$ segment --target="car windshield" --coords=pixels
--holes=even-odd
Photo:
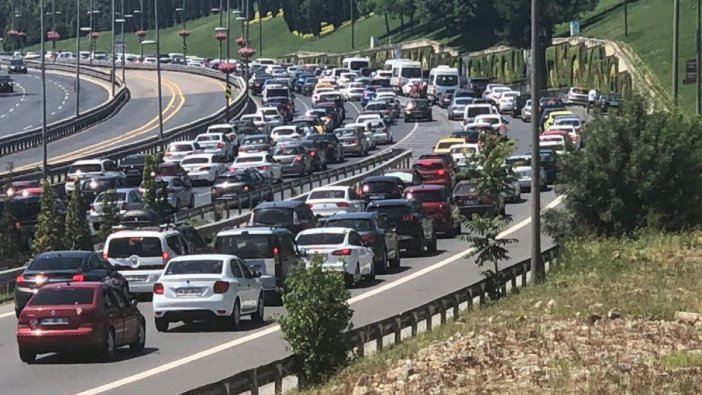
[[[436,78],[436,85],[439,86],[454,86],[458,85],[458,77],[455,75],[438,75]]]
[[[409,200],[413,200],[417,201],[421,203],[426,202],[439,202],[447,200],[442,196],[441,191],[437,190],[418,190],[414,191],[405,193],[405,198]]]
[[[454,100],[454,104],[457,105],[467,105],[472,103],[474,99],[470,98],[458,98]]]
[[[407,205],[384,205],[382,206],[369,206],[366,211],[373,212],[378,212],[386,215],[388,219],[397,219],[401,218],[406,215],[412,213],[411,207]]]
[[[249,181],[245,174],[241,173],[237,173],[235,174],[230,174],[218,177],[215,181],[215,184],[229,183],[233,183]]]
[[[289,95],[289,91],[287,89],[277,88],[268,88],[266,92],[268,97],[280,97],[287,96]]]
[[[223,261],[219,260],[178,260],[176,261],[171,261],[168,265],[164,275],[200,274],[222,274]]]
[[[30,300],[28,304],[32,306],[54,306],[77,305],[91,305],[94,297],[94,288],[80,288],[41,288]]]
[[[160,257],[162,254],[161,240],[156,237],[123,237],[119,238],[114,238],[110,240],[107,252],[109,258],[126,258],[135,255],[141,257]]]
[[[237,157],[234,163],[247,163],[262,162],[264,161],[263,157],[259,156],[241,156]]]
[[[299,149],[296,147],[282,147],[284,148],[279,148],[275,150],[274,155],[279,156],[291,155],[295,155],[299,153]]]
[[[396,188],[396,184],[392,182],[388,181],[372,181],[368,182],[364,182],[361,189],[363,193],[384,193],[393,192]]]
[[[185,152],[192,151],[193,149],[192,145],[188,144],[173,144],[168,147],[168,152]]]
[[[405,67],[401,68],[401,76],[405,78],[421,78],[422,76],[422,69],[418,67]]]
[[[345,199],[346,193],[344,190],[323,190],[321,191],[313,191],[310,195],[308,199],[311,200],[334,199]]]
[[[22,59],[14,59],[9,63],[13,66],[22,66],[24,64]]]
[[[456,186],[454,190],[454,194],[470,194],[475,193],[477,189],[475,185],[476,184],[470,183],[461,182]]]
[[[279,129],[274,131],[274,134],[280,136],[284,136],[291,135],[295,133],[295,131],[291,129]]]
[[[452,146],[458,144],[460,144],[454,141],[447,141],[445,142],[439,142],[436,147],[435,149],[439,149],[443,150],[448,149]]]
[[[271,116],[278,115],[278,111],[274,109],[265,109],[260,111],[266,116]]]
[[[268,144],[266,143],[268,143],[267,138],[267,137],[262,136],[259,136],[255,137],[247,137],[243,139],[242,144],[243,145]]]
[[[65,257],[60,255],[58,256],[41,256],[34,259],[28,267],[28,270],[37,271],[50,271],[73,270],[78,270],[80,267],[84,259],[83,257]]]
[[[506,163],[514,167],[530,167],[531,165],[531,159],[529,158],[510,158],[506,160]]]
[[[339,233],[315,233],[311,234],[302,234],[298,235],[297,240],[297,244],[301,246],[310,245],[335,245],[342,244],[345,238],[345,234]]]
[[[83,164],[79,165],[75,165],[71,166],[68,172],[69,174],[84,173],[98,173],[102,172],[102,166],[99,164]]]
[[[453,154],[460,154],[471,155],[477,153],[477,149],[474,147],[454,147],[450,149],[450,153]]]
[[[123,159],[120,163],[122,166],[131,165],[143,165],[145,162],[146,157],[144,156],[128,156]]]
[[[272,225],[289,224],[293,222],[293,214],[294,210],[290,208],[278,207],[270,207],[268,208],[262,208],[254,210],[253,218],[253,222],[257,224]]]
[[[210,162],[209,158],[205,157],[195,157],[193,158],[188,158],[184,159],[181,163],[181,165],[200,164],[206,164],[210,163]]]
[[[215,251],[221,254],[234,255],[242,259],[262,259],[273,258],[273,236],[265,234],[250,234],[245,233],[229,236],[218,236],[215,242]]]
[[[587,94],[587,90],[586,90],[582,88],[572,88],[571,91],[572,93],[577,94]]]
[[[489,114],[490,112],[490,107],[486,106],[479,106],[477,107],[469,107],[468,110],[468,117],[474,117],[478,115],[485,114]]]

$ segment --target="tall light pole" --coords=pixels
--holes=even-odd
[[[672,91],[673,105],[674,109],[677,109],[678,101],[678,96],[679,88],[678,86],[679,72],[679,19],[680,7],[679,0],[673,0],[674,7],[673,14],[673,48],[672,55],[673,53],[672,66]]]
[[[89,12],[88,10],[89,16],[90,33],[89,48],[89,62],[92,66],[93,58],[94,48],[94,44],[93,31],[94,33],[93,15],[95,10],[93,8],[93,0],[90,0],[89,5]]]
[[[112,43],[111,50],[111,84],[112,86],[111,91],[112,97],[116,96],[115,95],[116,73],[116,35],[115,4],[115,0],[111,0],[111,39]]]
[[[139,0],[140,5],[140,9],[136,10],[133,11],[134,14],[138,14],[140,17],[140,26],[139,31],[140,35],[144,30],[144,13],[143,0]],[[144,57],[143,54],[143,36],[139,35],[139,39],[140,53],[139,61],[142,62]]]
[[[42,88],[42,130],[43,170],[42,169],[44,179],[48,179],[48,155],[47,132],[47,115],[46,92],[45,56],[45,39],[46,33],[44,23],[45,18],[44,15],[44,0],[40,0],[40,23],[41,39],[40,43],[41,49],[41,82]]]
[[[230,8],[230,0],[226,0],[226,12],[227,18],[226,25],[226,29],[227,39],[226,37],[227,44],[226,51],[227,63],[229,63],[231,49],[230,28],[231,17]],[[227,79],[227,84],[229,83]]]
[[[186,2],[187,1],[183,0],[181,8],[176,8],[175,11],[180,13],[181,17],[182,27],[181,34],[183,42],[183,55],[184,59],[187,58],[187,49],[188,51],[187,43],[187,39],[189,32],[187,32],[186,19]]]
[[[350,7],[351,27],[351,48],[355,50],[355,30],[354,9],[354,0],[350,0]]]
[[[623,0],[624,21],[624,37],[627,38],[628,36],[628,0]]]
[[[541,256],[541,232],[540,219],[541,205],[540,192],[541,188],[540,171],[541,167],[540,160],[540,132],[539,128],[540,112],[539,105],[540,85],[540,64],[539,60],[542,55],[540,52],[540,34],[538,14],[539,10],[539,4],[538,0],[531,0],[531,79],[532,123],[532,155],[531,162],[532,182],[531,189],[532,193],[531,218],[532,229],[531,233],[531,262],[534,279],[538,282],[545,280],[545,270]]]
[[[163,129],[163,120],[162,87],[161,75],[160,54],[160,37],[159,28],[158,5],[158,0],[154,0],[155,33],[156,37],[156,55],[157,79],[158,103],[159,131],[159,140],[163,139],[164,130]]]
[[[702,115],[702,69],[701,65],[702,61],[702,0],[697,0],[697,19],[696,42],[696,71],[697,107],[697,115]]]

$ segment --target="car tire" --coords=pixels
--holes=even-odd
[[[19,350],[19,356],[21,361],[27,364],[31,364],[35,362],[36,358],[36,353],[34,353],[20,347]]]
[[[191,196],[190,203],[188,205],[188,209],[193,209],[195,206],[195,197],[193,193]]]
[[[380,274],[386,274],[388,270],[389,264],[388,255],[387,250],[383,250],[383,260],[378,264],[380,265],[376,268],[376,272]]]
[[[154,323],[156,328],[158,332],[167,332],[169,328],[169,321],[163,318],[155,318]]]
[[[131,352],[138,352],[144,349],[146,340],[146,334],[145,321],[142,319],[139,324],[139,328],[136,339],[129,345]]]
[[[416,257],[422,257],[425,255],[425,251],[424,246],[425,248],[425,243],[423,233],[420,233],[419,239],[413,251],[413,255]]]
[[[229,318],[229,323],[232,329],[234,330],[238,330],[240,329],[241,319],[241,315],[240,304],[239,299],[236,299],[233,309],[232,313]]]
[[[101,362],[109,362],[114,359],[116,346],[115,345],[115,337],[113,328],[109,328],[106,335],[100,350],[99,355]]]
[[[398,246],[398,248],[395,253],[396,254],[392,261],[391,260],[389,264],[390,268],[395,269],[399,269],[401,265],[401,255]]]
[[[363,280],[368,281],[375,281],[376,276],[376,272],[375,265],[373,262],[370,266],[371,268],[371,273],[363,276]],[[360,263],[357,263],[357,264],[360,269]]]
[[[427,249],[429,253],[433,253],[437,251],[437,237],[436,233],[434,233],[432,238],[427,246]]]
[[[97,223],[93,222],[93,228],[95,231],[99,231],[100,227],[100,223]]]
[[[259,323],[264,321],[265,307],[263,292],[260,293],[257,303],[257,308],[256,312],[252,313],[251,317],[251,321]]]

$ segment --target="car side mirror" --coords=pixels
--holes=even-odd
[[[138,300],[136,299],[131,299],[130,302],[131,305],[135,307],[138,305]]]
[[[213,240],[211,237],[206,237],[205,239],[205,243],[208,244],[212,244]]]
[[[261,272],[259,271],[254,271],[253,276],[255,278],[260,278],[261,276]]]

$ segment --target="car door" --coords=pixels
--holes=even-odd
[[[108,286],[103,286],[102,289],[103,308],[108,319],[109,326],[114,330],[114,335],[115,345],[123,345],[125,340],[124,313],[120,308],[118,302],[114,294]]]
[[[141,209],[142,207],[141,198],[137,192],[135,191],[130,191],[127,196],[127,202],[128,210],[134,210]]]
[[[385,240],[386,246],[389,256],[394,257],[399,253],[399,243],[397,233],[392,226],[388,223],[386,218],[384,215],[380,215],[377,220],[376,225],[378,228],[378,230],[382,232]]]
[[[348,243],[353,246],[353,250],[356,255],[356,259],[359,265],[359,271],[366,274],[370,273],[371,267],[373,264],[373,259],[374,255],[371,248],[366,245],[360,235],[354,231],[350,231],[348,237]],[[349,263],[353,263],[353,261]]]
[[[124,294],[117,289],[108,286],[108,291],[114,296],[123,319],[123,344],[131,343],[136,338],[140,322],[139,323],[140,317],[137,308],[128,300]]]
[[[258,300],[260,289],[256,279],[246,263],[242,260],[238,260],[238,262],[242,276],[243,281],[245,281],[247,285],[245,293],[246,307],[246,311],[252,312],[256,310],[258,306]]]
[[[237,296],[240,302],[240,306],[242,313],[246,313],[250,311],[250,304],[249,297],[251,285],[245,278],[241,270],[241,266],[237,258],[232,258],[229,263],[231,272],[234,279],[238,285]]]

